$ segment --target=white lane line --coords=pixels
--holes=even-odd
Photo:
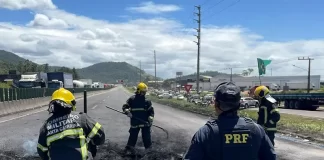
[[[9,119],[5,119],[7,120],[0,121],[0,124],[6,122],[21,118],[34,114],[48,110],[46,109],[48,108],[44,108],[44,109],[37,111],[29,113],[16,117]],[[109,91],[96,94],[91,95],[90,94],[87,98],[95,96],[106,93],[110,92],[113,90],[109,90]],[[76,99],[76,101],[84,100],[83,99],[83,97],[81,98]]]
[[[94,105],[96,106],[92,107],[92,109],[94,109],[99,105]]]

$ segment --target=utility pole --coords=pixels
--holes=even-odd
[[[311,92],[310,91],[310,72],[311,64],[311,60],[315,60],[313,58],[307,57],[308,58],[304,57],[302,57],[300,58],[299,56],[298,60],[308,60],[309,64],[308,65],[308,80],[307,93]]]
[[[197,30],[197,35],[194,35],[197,37],[198,41],[197,42],[193,41],[197,44],[198,48],[197,55],[197,74],[196,83],[197,89],[196,87],[197,93],[199,93],[199,89],[200,73],[200,53],[201,37],[201,6],[199,5],[194,7],[197,8],[198,12],[197,14],[195,11],[195,13],[198,17],[198,19],[194,19],[198,24],[198,28],[194,28]]]
[[[154,57],[155,71],[155,88],[157,88],[157,82],[156,69],[156,53],[154,49]]]

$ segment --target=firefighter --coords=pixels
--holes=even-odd
[[[128,140],[127,145],[124,150],[126,154],[130,153],[131,154],[135,154],[135,146],[137,142],[138,136],[139,131],[141,130],[143,143],[146,150],[148,152],[150,151],[152,143],[151,140],[151,127],[154,117],[154,109],[152,105],[151,101],[146,99],[145,95],[148,89],[147,85],[144,83],[139,83],[136,90],[135,95],[131,96],[126,102],[126,104],[124,104],[122,108],[125,114],[127,114],[131,119],[131,126],[129,130],[130,135]],[[144,120],[140,121],[136,119]]]
[[[260,103],[260,105],[258,115],[257,123],[264,127],[265,130],[273,145],[274,146],[275,145],[274,141],[275,137],[275,134],[277,130],[276,128],[277,124],[280,119],[280,115],[278,109],[277,110],[276,100],[270,96],[270,92],[268,88],[265,86],[260,86],[256,88],[254,92],[255,97],[259,99]]]
[[[103,144],[105,141],[105,135],[103,127],[97,122],[93,120],[85,114],[81,112],[82,113],[75,112],[76,108],[75,106],[76,104],[75,98],[71,92],[63,88],[61,88],[53,92],[51,100],[49,104],[48,112],[53,114],[45,121],[40,130],[39,138],[38,140],[37,151],[42,160],[61,160],[65,159],[82,160],[93,160],[93,155],[88,150],[88,145],[95,145],[95,146]]]
[[[251,119],[247,118],[239,118],[237,111],[240,106],[240,88],[231,82],[225,82],[216,87],[214,94],[215,100],[215,110],[218,117],[217,119],[209,121],[195,133],[192,139],[190,147],[184,157],[185,160],[232,160],[236,159],[245,160],[255,160],[259,159],[266,160],[276,160],[276,155],[273,146],[270,141],[263,128]]]

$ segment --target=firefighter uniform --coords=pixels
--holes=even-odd
[[[154,109],[152,105],[151,101],[145,98],[145,94],[147,90],[147,86],[143,83],[140,83],[137,88],[136,94],[132,96],[127,100],[125,105],[123,105],[122,109],[126,114],[131,115],[131,126],[129,130],[130,135],[127,144],[126,149],[130,148],[134,148],[136,144],[138,138],[138,134],[141,129],[143,142],[145,148],[148,149],[150,148],[152,144],[151,139],[151,125],[153,121],[154,117]],[[132,118],[135,117],[137,118]]]
[[[258,115],[259,115],[258,118],[257,123],[263,126],[273,145],[275,145],[274,141],[275,137],[275,134],[277,130],[277,124],[280,119],[280,116],[278,108],[277,110],[276,100],[270,96],[269,91],[269,89],[265,86],[260,86],[256,88],[254,93],[256,97],[258,97],[260,100],[260,105]]]
[[[94,158],[88,148],[89,144],[97,146],[103,144],[105,141],[105,136],[103,127],[99,123],[94,121],[90,117],[83,113],[75,112],[75,100],[73,94],[67,90],[61,88],[53,93],[49,108],[49,112],[54,114],[47,119],[41,127],[38,142],[37,149],[38,155],[44,160],[66,160],[70,159],[77,160],[90,160]]]
[[[245,160],[275,160],[276,156],[274,149],[270,141],[263,128],[252,120],[248,118],[240,118],[237,114],[237,110],[239,109],[240,93],[240,88],[231,82],[223,83],[216,88],[215,93],[216,102],[215,107],[218,119],[209,121],[195,133],[192,139],[190,147],[184,157],[185,160],[232,160],[236,159]]]

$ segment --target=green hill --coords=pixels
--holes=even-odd
[[[57,66],[48,66],[48,64],[37,64],[33,62],[23,58],[13,53],[1,50],[0,51],[0,74],[8,74],[8,70],[16,70],[21,73],[30,72],[37,72],[41,71],[45,72],[58,71],[73,73],[75,79],[79,79],[83,78],[88,79],[93,79],[93,81],[98,81],[106,83],[114,83],[118,80],[122,79],[126,82],[135,82],[139,81],[140,77],[140,73],[138,68],[129,64],[125,62],[104,62],[95,64],[91,66],[79,69],[73,69],[65,67]],[[142,81],[147,81],[155,79],[153,76],[146,73],[142,69]],[[158,78],[159,81],[162,78]]]

